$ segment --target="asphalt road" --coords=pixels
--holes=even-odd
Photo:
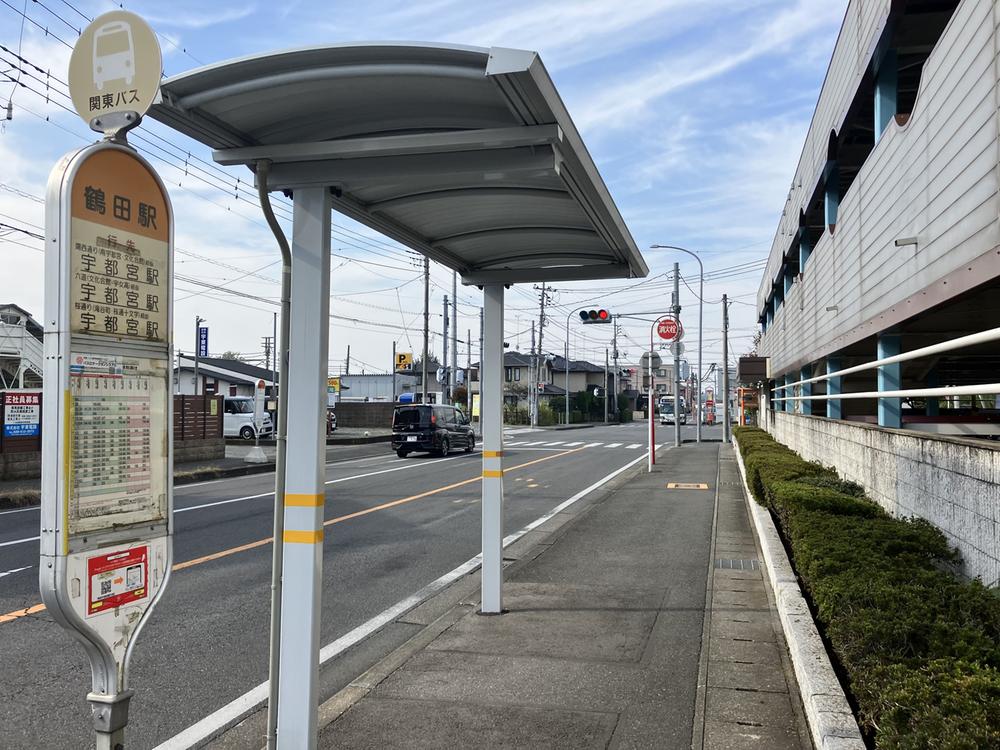
[[[267,670],[273,474],[265,474],[177,487],[175,491],[175,575],[138,643],[132,662],[133,697],[127,734],[129,748],[152,748],[266,680]],[[321,645],[329,643],[480,552],[480,456],[459,454],[443,459],[418,455],[399,460],[384,443],[328,452]],[[85,696],[90,684],[90,670],[81,648],[43,610],[15,618],[7,616],[38,604],[38,511],[28,509],[0,512],[0,732],[4,748],[82,748],[93,744],[91,722]],[[644,423],[560,432],[512,430],[505,443],[505,527],[508,534],[526,525],[577,492],[645,453]],[[673,428],[660,428],[658,441],[669,442]],[[694,438],[694,427],[684,427],[684,438]],[[706,428],[706,436],[718,438],[718,428]]]

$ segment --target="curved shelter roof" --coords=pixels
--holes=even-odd
[[[649,271],[537,53],[527,51],[402,43],[375,43],[356,45],[335,45],[269,53],[213,65],[167,79],[162,85],[163,99],[149,115],[213,148],[217,163],[251,165],[264,158],[271,161],[269,189],[330,186],[335,209],[461,273],[464,283],[520,282],[645,276]]]

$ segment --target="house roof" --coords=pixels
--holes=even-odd
[[[240,377],[248,382],[256,383],[260,379],[268,383],[272,383],[272,377],[277,375],[270,370],[239,360],[204,357],[198,357],[199,367],[205,367],[218,371],[224,371]],[[185,369],[193,369],[194,357],[190,355],[179,355],[179,364]],[[280,378],[276,378],[275,383]]]
[[[588,361],[582,360],[571,360],[569,362],[569,372],[603,373],[604,367],[596,365]],[[566,359],[560,356],[556,356],[551,363],[553,371],[565,372],[566,368]]]

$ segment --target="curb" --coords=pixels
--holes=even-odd
[[[324,440],[326,445],[359,445],[373,443],[390,442],[392,437],[390,433],[389,435],[383,435],[351,437],[328,437]],[[243,446],[250,445],[252,441],[246,441],[240,438],[225,438],[226,445],[238,445]],[[263,446],[276,446],[276,439],[260,439],[259,444]]]
[[[866,746],[855,718],[801,590],[769,511],[754,500],[747,484],[746,473],[737,440],[732,438],[745,497],[765,561],[765,568],[775,597],[777,609],[788,648],[813,742],[817,750],[865,750]]]

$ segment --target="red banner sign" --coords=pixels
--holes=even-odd
[[[89,558],[87,562],[88,570],[88,603],[87,614],[91,615],[142,599],[148,596],[148,546],[142,546]]]

